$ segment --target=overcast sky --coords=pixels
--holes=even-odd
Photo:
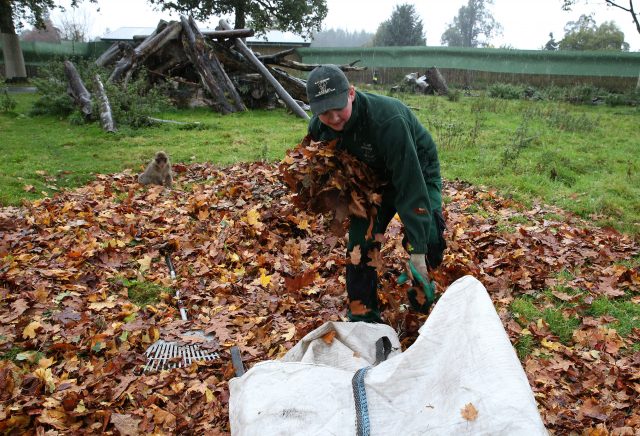
[[[539,49],[548,39],[549,32],[553,32],[555,39],[560,40],[564,34],[564,27],[567,22],[577,20],[581,14],[591,14],[599,26],[605,21],[614,21],[625,34],[625,41],[629,43],[632,51],[640,51],[640,35],[636,30],[629,13],[616,8],[607,7],[603,0],[581,0],[571,12],[561,11],[562,0],[496,0],[489,8],[497,22],[503,26],[503,34],[491,40],[495,47],[506,45],[518,49]],[[434,46],[440,45],[440,38],[448,24],[452,22],[460,7],[467,4],[467,0],[327,0],[328,14],[324,22],[324,28],[342,29],[352,31],[363,30],[374,33],[381,22],[390,18],[395,5],[406,3],[413,4],[426,32],[427,45]],[[155,27],[160,19],[178,19],[177,15],[154,11],[145,0],[98,0],[100,11],[96,12],[95,8],[90,5],[84,6],[80,12],[85,14],[92,25],[91,36],[99,36],[105,33],[106,29],[114,30],[120,27]],[[199,23],[205,27],[216,27],[219,16],[206,23]],[[62,0],[61,4],[68,4],[69,0]],[[55,23],[58,14],[52,14]]]

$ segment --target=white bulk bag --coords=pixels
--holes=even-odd
[[[368,423],[371,435],[535,435],[546,435],[533,395],[524,372],[486,290],[480,282],[471,276],[466,276],[453,283],[438,301],[413,345],[400,353],[397,335],[390,326],[377,324],[329,322],[308,334],[279,361],[270,361],[257,364],[241,377],[231,379],[229,411],[232,435],[356,435],[356,410],[352,382],[356,370],[375,364],[375,341],[386,335],[396,350],[384,361],[370,368],[364,378]],[[477,411],[477,418],[466,420],[461,411],[470,402]],[[322,337],[332,330],[337,331],[334,340],[328,344]]]

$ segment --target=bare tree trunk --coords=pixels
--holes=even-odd
[[[67,92],[73,99],[77,106],[79,106],[86,119],[90,118],[92,113],[91,97],[73,63],[67,60],[64,63],[64,70],[69,82]]]
[[[100,100],[100,116],[101,124],[104,130],[108,132],[116,132],[115,124],[113,119],[111,107],[106,93],[102,82],[99,75],[97,73],[94,78],[97,90]]]
[[[183,31],[183,44],[187,55],[196,68],[200,76],[202,83],[216,101],[219,106],[222,113],[227,113],[247,110],[235,87],[227,75],[213,51],[207,47],[203,36],[198,29],[192,17],[186,18],[182,15],[181,19]],[[231,102],[227,99],[227,95],[229,95]]]
[[[27,78],[26,69],[23,55],[21,49],[18,35],[13,34],[1,33],[2,48],[4,57],[5,73],[5,78],[8,80],[19,80]]]
[[[234,41],[235,46],[250,62],[254,64],[267,80],[275,89],[277,94],[281,97],[290,109],[296,114],[302,118],[308,120],[310,117],[293,99],[274,77],[265,66],[265,65],[260,62],[255,55],[241,40],[236,38]],[[231,28],[229,24],[224,20],[220,20],[220,26],[224,29],[230,30]]]
[[[2,49],[4,58],[5,72],[5,78],[8,80],[21,80],[27,77],[23,54],[21,50],[19,38],[15,31],[15,27],[13,23],[12,1],[0,0],[0,41],[2,44]]]

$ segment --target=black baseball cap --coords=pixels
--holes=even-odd
[[[348,100],[349,82],[346,76],[340,68],[335,65],[322,65],[315,68],[309,75],[306,85],[306,90],[311,110],[314,115],[320,114],[328,110],[341,109],[347,105]]]

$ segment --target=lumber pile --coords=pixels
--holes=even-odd
[[[217,30],[204,32],[200,31],[192,17],[181,16],[180,21],[168,21],[161,20],[154,32],[135,46],[125,42],[116,42],[95,61],[98,66],[112,69],[107,82],[125,85],[143,68],[147,70],[152,86],[169,83],[170,96],[177,106],[188,107],[207,105],[216,111],[225,114],[256,108],[272,108],[279,104],[287,106],[295,115],[308,119],[305,81],[293,74],[291,70],[310,71],[318,65],[304,64],[285,58],[293,53],[294,48],[266,56],[255,53],[241,39],[254,35],[254,31],[250,29],[233,29],[222,19]],[[69,83],[69,93],[79,106],[86,108],[89,94],[77,73],[69,61],[68,75]],[[108,98],[101,83],[96,82],[101,104],[101,118],[105,130],[115,130],[108,103]],[[340,66],[343,71],[360,71],[367,68],[354,66],[356,62]]]

